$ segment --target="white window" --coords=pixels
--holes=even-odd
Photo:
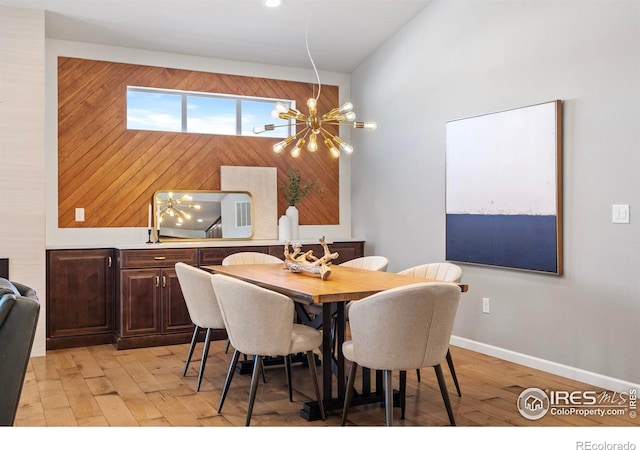
[[[128,86],[127,91],[127,129],[194,133],[284,138],[291,134],[292,122],[271,116],[278,101],[295,109],[295,104],[292,100],[263,98],[162,89]],[[253,133],[254,126],[262,126],[268,124],[276,124],[276,129],[258,134]]]
[[[251,227],[251,202],[235,202],[236,216],[236,227]]]

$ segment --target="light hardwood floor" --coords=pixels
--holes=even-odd
[[[201,391],[194,392],[202,345],[198,345],[187,376],[181,377],[189,345],[180,345],[116,351],[111,345],[105,345],[48,351],[46,356],[31,358],[15,423],[15,427],[216,427],[244,426],[250,376],[236,374],[222,413],[216,411],[231,354],[224,354],[225,341],[212,342]],[[579,426],[596,427],[600,426],[615,427],[637,426],[640,422],[626,414],[620,417],[553,416],[549,414],[533,422],[521,416],[516,407],[517,396],[525,389],[531,387],[554,390],[602,390],[560,377],[456,347],[451,348],[463,396],[457,397],[447,366],[443,364],[457,425],[472,427],[485,426],[550,427]],[[271,367],[266,370],[267,383],[259,386],[251,426],[265,426],[339,426],[340,411],[329,413],[326,421],[308,422],[299,416],[301,404],[314,398],[307,367],[293,366],[294,403],[288,400],[284,367]],[[395,413],[394,426],[449,426],[448,420],[433,370],[422,369],[422,380],[419,384],[414,370],[407,375],[407,417],[401,420],[398,408]],[[377,404],[350,408],[347,426],[384,426],[384,409]]]

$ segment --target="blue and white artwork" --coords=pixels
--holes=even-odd
[[[560,154],[560,100],[547,103],[490,114],[446,122],[446,260],[546,272],[560,274],[562,270],[561,251]]]

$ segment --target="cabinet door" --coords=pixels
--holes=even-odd
[[[174,269],[162,269],[162,303],[163,307],[162,328],[162,333],[183,332],[193,332],[193,326],[176,273]]]
[[[120,293],[121,311],[121,336],[128,336],[160,334],[161,330],[161,311],[162,277],[161,269],[127,269],[121,271]]]
[[[342,242],[340,243],[329,244],[329,249],[333,252],[339,252],[339,258],[333,264],[338,264],[357,258],[364,256],[364,242]]]
[[[112,333],[114,326],[114,282],[113,251],[108,249],[99,249],[95,250],[59,250],[47,252],[47,337],[51,338]]]

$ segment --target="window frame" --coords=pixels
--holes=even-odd
[[[126,114],[128,130],[175,132],[174,130],[149,130],[141,128],[129,128],[128,123],[129,113],[128,92],[135,92],[181,96],[181,133],[189,133],[198,134],[198,132],[191,132],[187,130],[188,111],[187,104],[188,97],[202,97],[216,99],[230,99],[235,100],[235,134],[225,134],[227,135],[248,137],[246,136],[265,137],[279,139],[283,137],[258,134],[246,135],[242,134],[242,102],[247,101],[272,104],[279,102],[283,103],[293,109],[297,108],[295,100],[263,97],[258,97],[239,95],[218,93],[191,91],[162,88],[158,88],[127,85],[127,91]],[[295,125],[294,121],[290,119],[287,126],[278,127],[284,129],[288,132],[285,137],[293,133]],[[283,120],[270,118],[264,124],[272,123],[276,120]],[[199,134],[222,135],[218,133],[201,133]]]

